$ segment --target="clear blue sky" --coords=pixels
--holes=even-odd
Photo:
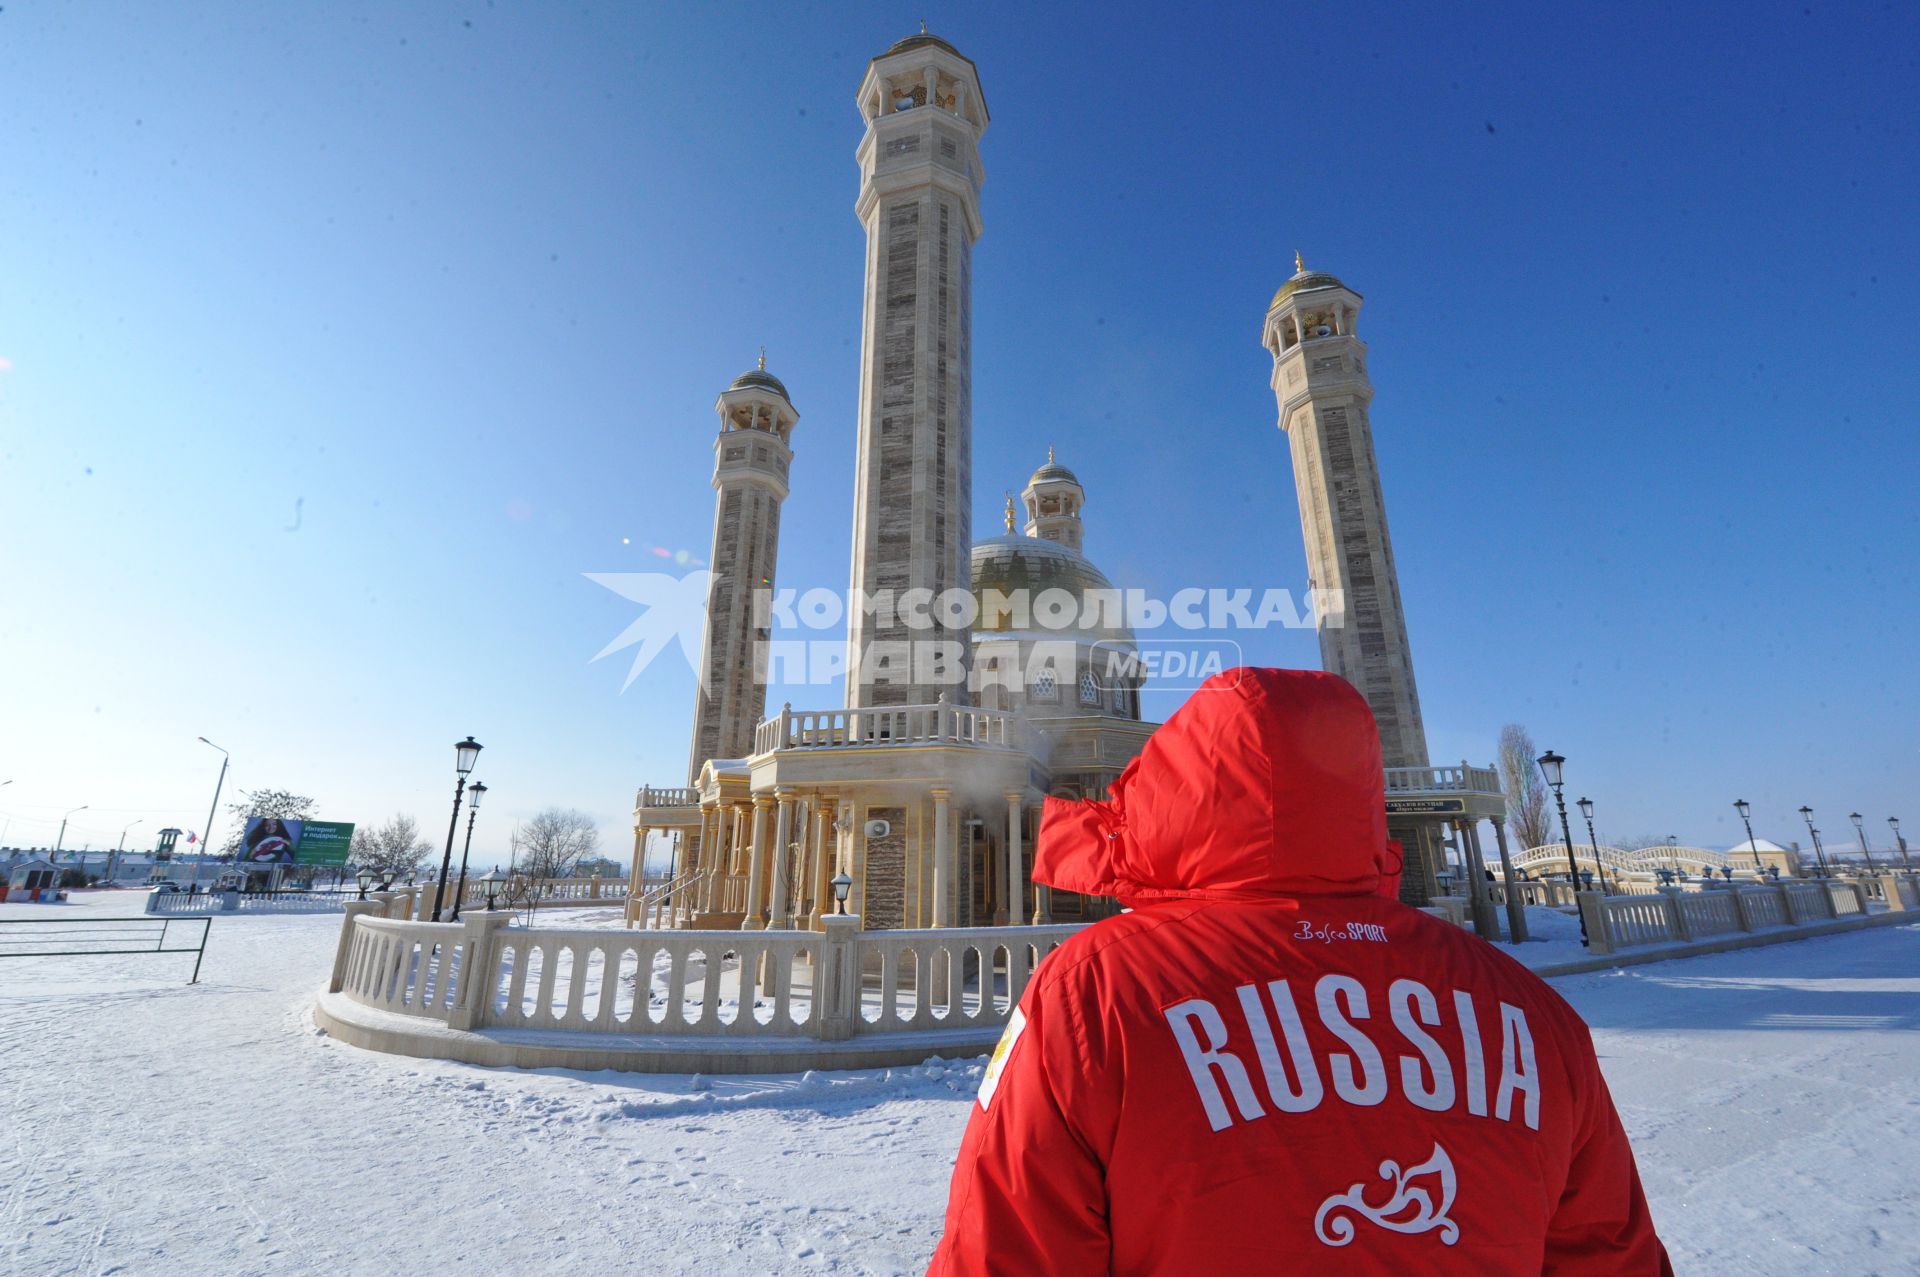
[[[659,568],[653,549],[708,553],[713,398],[763,344],[802,412],[781,553],[782,584],[845,588],[861,294],[853,94],[867,59],[926,19],[978,63],[993,116],[975,278],[975,526],[985,532],[1051,440],[1088,485],[1088,553],[1122,586],[1305,585],[1292,481],[1258,336],[1264,307],[1299,249],[1365,294],[1376,438],[1434,758],[1489,760],[1502,722],[1524,721],[1599,805],[1602,837],[1654,832],[1722,846],[1740,836],[1730,801],[1753,800],[1761,835],[1792,839],[1805,801],[1837,844],[1851,809],[1920,826],[1914,743],[1920,291],[1920,13],[1911,6],[1248,6],[1237,11],[1093,6],[178,5],[162,9],[9,1],[0,12],[0,772],[1,843],[50,842],[61,809],[88,802],[68,840],[110,845],[127,820],[201,828],[219,760],[198,734],[234,751],[233,785],[312,793],[327,818],[372,822],[404,809],[440,838],[458,736],[485,743],[480,849],[502,848],[511,819],[553,802],[589,809],[617,855],[634,787],[683,777],[693,676],[680,660],[659,661],[621,695],[627,659],[589,660],[637,611],[581,574]],[[1272,632],[1247,645],[1257,662],[1316,665],[1311,633]]]

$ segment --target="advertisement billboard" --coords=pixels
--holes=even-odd
[[[347,863],[354,825],[350,823],[255,816],[248,819],[239,861],[255,864],[293,864],[339,866]]]
[[[340,866],[348,862],[351,841],[355,826],[351,823],[309,820],[304,822],[295,853],[296,864]]]
[[[257,864],[293,864],[304,821],[255,816],[249,818],[244,833],[239,860]]]

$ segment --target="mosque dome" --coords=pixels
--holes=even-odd
[[[1328,273],[1301,269],[1283,284],[1275,294],[1269,308],[1277,306],[1296,293],[1327,288],[1345,288],[1344,284],[1337,278]]]
[[[740,374],[731,383],[728,389],[760,388],[770,390],[791,402],[787,389],[779,379],[768,373],[762,367]]]
[[[1104,608],[1096,608],[1095,624],[1087,624],[1086,594],[1090,591],[1115,591],[1109,579],[1081,553],[1052,540],[1010,534],[974,544],[971,557],[972,589],[979,612],[973,628],[975,636],[1013,631],[1023,618],[1002,608],[988,608],[986,590],[1015,599],[1024,598],[1029,610],[1037,610],[1037,600],[1048,590],[1061,589],[1081,601],[1081,614],[1069,625],[1055,630],[1047,627],[1039,616],[1029,615],[1020,630],[1052,638],[1083,642],[1133,642],[1133,634]]]
[[[1030,478],[1029,486],[1049,481],[1064,481],[1079,484],[1077,477],[1070,469],[1054,461],[1050,460],[1035,471]]]
[[[931,46],[962,57],[958,50],[946,41],[923,30],[893,43],[883,56],[905,52],[917,48]]]

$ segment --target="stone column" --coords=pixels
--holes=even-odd
[[[781,786],[777,791],[777,815],[769,870],[772,883],[770,916],[767,923],[767,929],[787,929],[791,927],[790,908],[791,848],[794,808],[793,790]]]
[[[836,799],[830,796],[823,796],[818,799],[818,810],[814,833],[814,847],[812,869],[812,909],[809,924],[815,931],[821,928],[823,918],[832,912],[831,895],[832,862],[837,858]]]
[[[743,929],[764,928],[766,907],[766,873],[770,832],[767,816],[774,803],[771,797],[757,796],[752,801],[753,817],[748,870],[747,897]]]
[[[704,877],[697,888],[695,908],[701,912],[711,912],[715,907],[715,896],[719,875],[719,843],[718,832],[720,820],[718,805],[703,805],[699,839],[694,854]]]
[[[1511,942],[1516,945],[1528,940],[1528,930],[1524,910],[1525,906],[1516,887],[1516,883],[1507,842],[1504,835],[1504,821],[1497,817],[1490,820],[1495,830],[1498,849],[1502,865],[1502,880],[1505,887],[1506,904]]]
[[[1476,934],[1488,942],[1498,942],[1501,938],[1497,914],[1493,908],[1477,835],[1477,822],[1464,819],[1456,822],[1456,836],[1462,849],[1462,856],[1469,878],[1469,900]]]
[[[1024,877],[1023,830],[1024,812],[1022,806],[1023,792],[1012,790],[1005,793],[1008,808],[1007,851],[1007,893],[1004,920],[1010,925],[1019,925],[1024,917]]]
[[[1051,888],[1043,884],[1035,883],[1033,889],[1035,904],[1033,919],[1033,925],[1050,925],[1054,922],[1051,910]]]
[[[950,790],[936,786],[930,792],[933,804],[934,842],[932,902],[933,923],[935,927],[952,926],[952,875],[954,855],[949,817]]]

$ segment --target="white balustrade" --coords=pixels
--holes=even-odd
[[[942,743],[1014,749],[1026,743],[1021,720],[1011,713],[971,706],[935,704],[923,705],[795,711],[789,708],[757,725],[755,733],[756,755],[779,750],[903,744]]]
[[[446,1020],[467,1009],[472,1026],[670,1036],[815,1038],[937,1029],[976,1029],[1005,1023],[1039,961],[1080,928],[1065,926],[858,932],[849,918],[838,935],[807,931],[630,931],[498,927],[485,942],[489,951],[471,962],[466,948],[483,932],[462,924],[402,922],[368,914],[350,915],[339,991],[355,1002],[379,1009]],[[846,981],[822,980],[822,971],[850,972]],[[475,970],[473,989],[463,994],[462,972]]]
[[[1695,941],[1725,935],[1787,927],[1802,927],[1869,915],[1866,887],[1856,882],[1827,880],[1747,886],[1721,886],[1689,893],[1673,886],[1651,896],[1631,895],[1602,896],[1599,892],[1580,892],[1578,902],[1592,951],[1599,953],[1648,945]]]

